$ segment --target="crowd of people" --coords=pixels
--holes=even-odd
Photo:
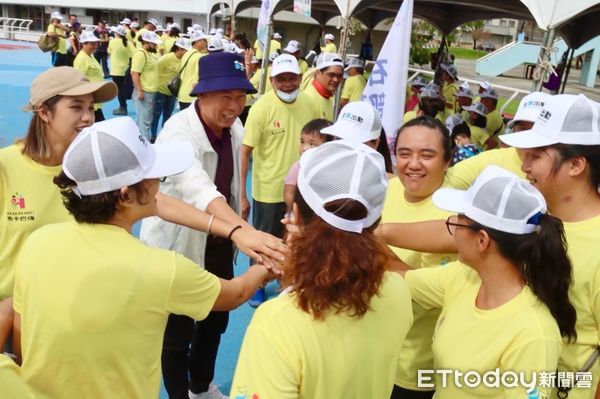
[[[440,63],[441,84],[419,77],[408,83],[403,124],[395,133],[391,152],[377,110],[361,98],[367,79],[364,59],[343,60],[336,52],[334,35],[327,34],[313,66],[302,57],[302,43],[273,34],[267,70],[255,69],[264,55],[241,33],[228,40],[218,29],[208,35],[193,25],[184,36],[174,24],[160,37],[160,24],[151,18],[140,30],[128,17],[120,25],[99,33],[81,32],[73,67],[64,65],[60,44],[54,66],[32,81],[27,108],[33,115],[24,138],[0,151],[0,190],[12,199],[0,207],[0,345],[10,347],[12,359],[0,354],[0,390],[11,398],[157,398],[161,377],[170,399],[225,399],[213,380],[217,353],[229,320],[228,311],[247,301],[257,308],[246,332],[228,397],[237,399],[324,398],[594,398],[600,377],[600,254],[594,249],[600,230],[600,105],[583,95],[531,93],[523,98],[515,115],[506,122],[498,109],[498,92],[487,82],[480,82],[476,97],[452,63]],[[234,245],[254,261],[245,273],[234,278]],[[102,103],[118,98],[117,117],[104,120]],[[277,279],[281,289],[278,297],[267,299],[264,284]],[[137,121],[126,116],[129,95],[135,103]],[[341,84],[341,110],[334,120],[335,94]],[[61,16],[55,14],[49,30],[62,30]],[[486,384],[485,374],[498,372],[497,385]],[[259,80],[267,79],[267,92],[257,95]],[[133,224],[142,221],[139,240],[132,235]],[[103,64],[102,53],[108,54],[109,82]],[[176,93],[172,83],[180,76]]]

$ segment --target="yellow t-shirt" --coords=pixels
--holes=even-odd
[[[19,251],[29,234],[44,225],[72,219],[63,204],[59,189],[51,180],[62,171],[61,166],[50,167],[39,164],[21,153],[22,147],[19,143],[5,148],[0,149],[0,193],[3,200],[0,204],[0,215],[2,222],[0,226],[0,278],[0,300],[12,296],[13,288],[15,260]]]
[[[137,49],[141,49],[142,48],[142,44],[140,40],[143,34],[143,33],[148,32],[148,30],[144,28],[140,28],[142,29],[139,29],[135,37],[135,45]]]
[[[158,69],[158,58],[155,53],[151,53],[143,49],[135,50],[132,60],[131,72],[135,72],[140,73],[141,84],[143,91],[151,93],[157,92],[159,84]]]
[[[310,100],[305,94],[300,93],[295,101],[290,104],[284,102],[279,99],[273,90],[262,96],[250,109],[246,122],[243,144],[253,147],[252,190],[252,197],[257,201],[269,203],[283,202],[284,179],[293,163],[299,159],[300,139],[300,133],[305,124],[314,119],[318,118],[318,114]]]
[[[38,399],[42,398],[41,394],[34,394],[33,390],[26,384],[21,374],[21,368],[11,359],[7,355],[0,354],[0,391],[3,399]]]
[[[181,65],[181,59],[177,58],[175,54],[171,52],[165,55],[159,59],[158,64],[159,84],[158,88],[158,92],[168,96],[172,95],[167,86],[168,82],[174,77],[176,76],[180,69]]]
[[[208,54],[207,52],[200,52],[196,49],[192,48],[184,54],[181,60],[181,66],[183,69],[180,74],[181,78],[181,84],[178,96],[178,102],[191,103],[196,99],[189,95],[198,81],[199,75],[199,59]]]
[[[104,74],[101,66],[98,62],[93,56],[88,54],[83,50],[78,52],[75,58],[73,63],[73,67],[78,70],[82,73],[92,82],[102,82],[104,79]],[[94,103],[94,111],[102,108],[102,103]]]
[[[522,162],[515,148],[502,148],[482,152],[482,153],[464,160],[449,168],[446,174],[446,185],[458,189],[465,190],[469,188],[480,174],[487,166],[492,165],[501,167],[517,175],[522,178],[525,178],[525,173],[521,170]]]
[[[309,66],[306,60],[302,58],[300,58],[296,61],[298,61],[299,67],[301,74],[305,74],[309,69]]]
[[[281,52],[281,44],[278,40],[272,39],[271,39],[269,51],[270,54],[277,52]],[[258,60],[263,59],[263,51],[260,46],[257,38],[254,43],[255,55],[255,56]]]
[[[405,279],[410,288],[412,299],[425,308],[443,308],[435,329],[433,341],[434,365],[436,370],[458,370],[464,373],[473,370],[482,374],[498,369],[501,376],[505,371],[523,372],[526,380],[531,382],[534,372],[555,372],[562,343],[557,323],[546,306],[526,287],[514,298],[497,308],[488,310],[477,309],[475,302],[482,281],[474,270],[458,261],[442,268],[429,268],[406,272]],[[435,373],[436,392],[434,398],[440,399],[473,398],[527,398],[526,387],[504,388],[502,384],[497,388],[488,388],[483,384],[473,388],[468,386],[461,379],[462,388],[455,384],[455,375],[451,375],[443,385],[441,374]],[[548,393],[541,388],[539,398],[545,398]]]
[[[129,61],[133,54],[135,50],[134,46],[130,43],[132,42],[128,40],[127,47],[125,47],[121,38],[114,38],[109,41],[108,48],[108,53],[110,56],[110,72],[112,76],[125,76],[126,71],[129,66]]]
[[[568,248],[568,254],[573,266],[573,283],[569,293],[570,299],[577,312],[576,328],[577,334],[577,343],[564,343],[558,368],[559,371],[579,371],[592,353],[595,346],[599,344],[600,328],[600,252],[598,245],[600,241],[600,215],[580,222],[563,222]],[[591,370],[593,376],[592,389],[586,388],[575,388],[569,392],[569,399],[585,399],[594,398],[595,388],[600,380],[600,364],[597,360]]]
[[[164,54],[166,55],[166,54],[170,53],[173,46],[177,39],[176,37],[172,37],[167,35],[163,35],[161,38],[163,41]]]
[[[470,124],[468,124],[471,134],[471,139],[472,143],[478,146],[483,149],[485,149],[485,144],[487,140],[488,140],[490,136],[487,130]]]
[[[302,81],[300,85],[300,89],[301,91],[305,91],[308,87],[312,85],[312,80],[314,79],[315,71],[316,73],[316,68],[309,68],[304,74],[303,72]]]
[[[334,109],[334,96],[327,99],[322,96],[317,92],[312,83],[302,92],[308,96],[310,100],[318,110],[318,115],[316,118],[326,119],[332,122],[334,121],[334,117],[333,113]]]
[[[207,272],[188,259],[171,251],[148,247],[121,227],[105,224],[79,224],[72,221],[43,227],[32,234],[25,244],[17,263],[15,282],[14,309],[21,315],[23,360],[22,373],[29,385],[55,398],[155,398],[159,395],[161,372],[160,362],[164,331],[169,313],[187,315],[196,320],[203,320],[212,308],[220,291],[220,283],[217,277]]]
[[[362,94],[367,82],[363,76],[359,74],[349,77],[345,80],[341,96],[342,99],[347,99],[351,102],[358,101],[361,99]]]
[[[404,124],[412,120],[417,118],[417,115],[418,105],[414,110],[406,112],[403,117],[403,124]],[[443,112],[438,112],[437,116],[436,114],[436,119],[437,119],[445,125],[444,114]]]
[[[135,32],[134,32],[130,29],[129,28],[125,28],[126,32],[126,34],[128,41],[130,41],[135,48],[135,45],[134,41],[136,36]]]
[[[493,110],[486,115],[487,119],[486,129],[491,137],[498,134],[502,133],[502,129],[504,125],[504,123],[501,115],[497,109]]]
[[[399,356],[398,369],[395,384],[410,390],[422,390],[417,387],[418,370],[433,369],[433,354],[431,350],[432,336],[440,310],[426,310],[417,304],[413,302],[413,309],[414,323],[407,336]],[[395,177],[390,179],[382,216],[382,223],[406,223],[441,219],[445,219],[452,214],[437,208],[433,203],[431,197],[417,203],[409,203],[404,196],[404,188],[399,178]],[[414,269],[429,267],[441,266],[456,260],[456,254],[442,254],[424,253],[391,246],[390,247],[397,256]]]
[[[261,68],[256,71],[256,72],[252,77],[250,80],[251,83],[255,88],[258,91],[260,87],[260,81],[262,78],[263,73],[263,69]],[[270,64],[267,68],[267,77],[265,81],[265,93],[266,93],[273,90],[273,87],[270,78],[271,67]]]
[[[52,24],[48,24],[47,32],[53,32],[57,34],[59,38],[58,45],[56,52],[56,53],[65,54],[67,53],[66,42],[66,32],[62,29],[57,27]]]
[[[444,97],[446,104],[444,116],[447,117],[453,114],[455,109],[456,97],[453,95],[458,92],[458,84],[455,82],[448,84],[445,81],[442,87],[442,96]],[[451,104],[450,108],[448,107],[447,103]]]
[[[330,313],[323,321],[314,320],[312,316],[298,308],[294,294],[284,294],[265,303],[256,311],[245,335],[232,384],[230,397],[277,399],[390,398],[395,372],[394,364],[412,320],[410,299],[405,283],[397,274],[387,272],[378,295],[371,298],[370,310],[360,319]]]
[[[337,48],[335,44],[333,43],[327,43],[325,46],[321,47],[321,51],[327,53],[337,53]]]

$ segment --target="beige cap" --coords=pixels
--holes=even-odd
[[[100,82],[92,82],[79,71],[71,67],[65,66],[51,68],[37,76],[32,83],[30,90],[30,99],[28,105],[23,108],[26,111],[32,111],[49,99],[57,95],[66,96],[77,96],[89,94],[93,94],[94,103],[100,103],[109,101],[116,97],[118,90],[116,84],[110,81]]]

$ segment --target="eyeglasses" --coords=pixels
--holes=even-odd
[[[166,181],[167,177],[166,176],[164,177],[158,178],[158,181],[162,183]]]
[[[455,232],[457,227],[460,227],[467,228],[475,231],[480,229],[475,226],[467,224],[463,224],[454,222],[458,220],[458,216],[454,215],[448,217],[445,223],[448,231],[451,236],[453,236]]]

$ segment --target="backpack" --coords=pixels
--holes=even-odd
[[[59,38],[57,37],[50,37],[47,33],[43,33],[45,34],[41,35],[38,41],[38,46],[42,52],[54,51],[58,48]]]

